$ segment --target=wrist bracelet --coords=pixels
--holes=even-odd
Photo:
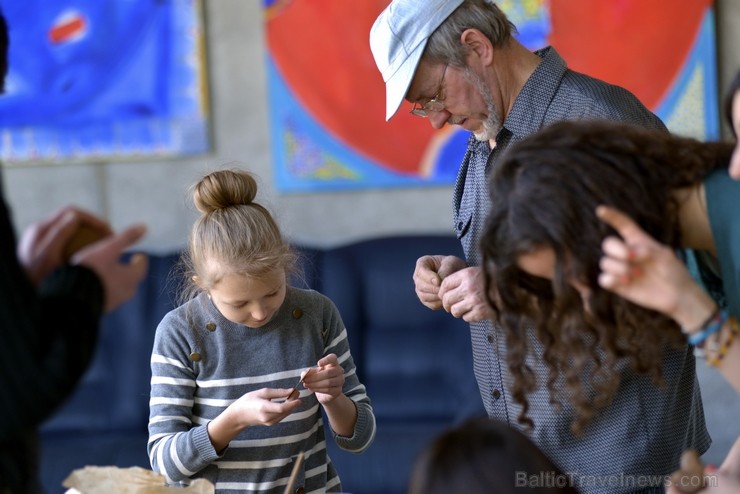
[[[733,342],[740,332],[740,326],[734,316],[730,316],[726,321],[730,329],[725,339],[721,342],[717,351],[712,353],[707,360],[707,364],[712,367],[717,367],[724,358]]]
[[[682,326],[681,331],[689,337],[694,334],[699,333],[707,327],[719,314],[721,309],[719,306],[715,305],[714,309],[708,317],[695,329],[693,331],[686,327]]]
[[[717,310],[709,320],[696,332],[688,336],[688,343],[697,347],[701,348],[708,337],[720,330],[729,317],[728,311],[724,310]]]

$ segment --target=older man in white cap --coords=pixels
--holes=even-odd
[[[628,91],[570,70],[552,46],[532,53],[512,36],[516,29],[496,5],[486,0],[393,0],[377,19],[370,32],[370,46],[386,85],[386,120],[392,117],[405,99],[412,104],[411,113],[427,119],[434,128],[457,124],[472,133],[459,171],[454,194],[454,225],[467,259],[435,254],[418,259],[414,277],[418,297],[429,309],[443,309],[471,323],[475,375],[489,416],[517,426],[521,408],[507,390],[508,373],[504,334],[490,319],[494,316],[486,300],[478,245],[489,205],[487,177],[501,155],[509,146],[552,122],[569,119],[604,118],[665,130],[665,125]],[[665,385],[657,388],[650,379],[625,368],[621,386],[613,403],[595,416],[582,436],[573,435],[570,428],[573,416],[566,403],[562,411],[552,406],[545,385],[528,397],[530,418],[535,422],[530,436],[569,476],[568,481],[585,493],[663,492],[662,479],[678,467],[680,453],[689,446],[703,453],[711,443],[704,421],[693,356],[688,348],[666,351],[664,358]],[[540,359],[529,364],[542,384],[547,378],[547,368]]]

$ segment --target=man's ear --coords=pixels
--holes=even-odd
[[[473,53],[480,59],[480,63],[485,66],[489,65],[493,62],[494,48],[491,42],[479,29],[470,28],[461,33],[460,42],[467,47],[468,53]]]

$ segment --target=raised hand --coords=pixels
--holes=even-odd
[[[46,276],[65,263],[82,265],[94,271],[104,287],[105,299],[104,310],[110,311],[133,296],[139,284],[145,276],[148,262],[145,256],[141,254],[134,255],[128,262],[122,261],[121,257],[124,251],[136,243],[146,232],[146,227],[142,225],[133,226],[115,235],[106,222],[88,212],[72,206],[61,209],[47,219],[35,223],[25,230],[18,245],[17,254],[20,262],[24,267],[32,283],[37,286]]]
[[[77,233],[83,229],[101,238],[111,235],[112,231],[107,223],[93,215],[75,207],[69,206],[59,210],[47,219],[39,221],[29,226],[23,233],[17,248],[17,254],[20,262],[24,267],[32,283],[37,286],[45,277],[68,260],[69,256],[67,250]]]
[[[621,237],[607,237],[602,244],[603,256],[600,263],[601,273],[598,280],[602,287],[613,292],[638,305],[664,313],[686,328],[698,328],[716,306],[712,299],[692,277],[688,270],[671,247],[661,244],[645,232],[630,218],[621,212],[611,207],[601,206],[596,211],[597,216],[616,230]]]
[[[77,264],[87,267],[96,273],[104,286],[105,294],[105,310],[109,311],[131,298],[146,274],[148,263],[147,257],[142,254],[135,254],[127,261],[123,261],[121,257],[124,251],[138,241],[146,232],[146,227],[142,225],[137,225],[128,228],[117,234],[111,234],[106,237],[83,248],[72,256],[69,263]]]

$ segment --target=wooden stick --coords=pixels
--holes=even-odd
[[[297,478],[304,459],[304,453],[305,452],[301,451],[296,458],[292,472],[288,482],[285,489],[284,494],[291,494]]]

